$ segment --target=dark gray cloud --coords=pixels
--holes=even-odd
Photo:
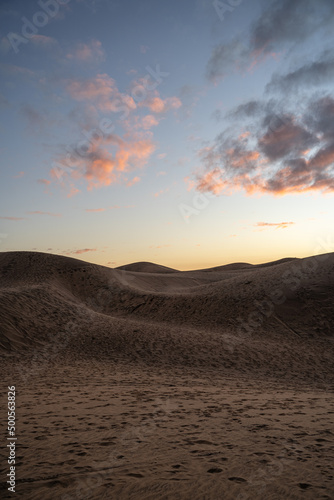
[[[304,41],[318,30],[330,26],[334,19],[334,0],[277,0],[270,3],[250,29],[250,33],[237,36],[231,42],[217,45],[213,50],[210,58],[207,64],[206,73],[208,79],[213,82],[225,77],[237,68],[243,70],[262,59],[267,55],[286,47],[292,47],[296,44]]]
[[[308,126],[310,128],[317,131],[317,133],[321,135],[322,138],[329,141],[334,140],[334,99],[329,95],[325,95],[311,100],[305,117],[305,122]]]
[[[266,87],[266,91],[277,91],[288,92],[297,89],[302,86],[318,86],[326,84],[334,79],[334,57],[332,51],[327,51],[320,55],[317,61],[309,62],[303,65],[298,68],[283,75],[274,74]]]
[[[243,42],[241,38],[235,38],[231,43],[218,45],[214,48],[207,65],[206,71],[207,77],[210,81],[214,82],[218,79],[228,76],[235,68],[237,64],[243,71],[247,68],[249,60],[249,49]]]
[[[268,7],[252,27],[250,36],[251,50],[270,52],[287,43],[295,43],[302,42],[320,28],[329,25],[334,16],[334,4],[332,0],[276,0],[273,4]]]
[[[45,122],[45,117],[39,112],[31,106],[28,104],[26,104],[21,107],[21,113],[26,119],[30,128],[39,128],[43,126]]]
[[[329,95],[313,95],[301,108],[296,101],[293,111],[284,108],[288,103],[272,99],[266,102],[252,100],[237,107],[229,115],[234,118],[234,123],[216,137],[212,144],[199,150],[199,157],[203,166],[202,172],[196,174],[197,180],[196,189],[202,192],[209,191],[215,194],[228,193],[236,189],[243,189],[247,194],[260,193],[283,194],[309,191],[334,192],[334,98]]]
[[[240,105],[236,108],[230,114],[230,116],[237,117],[241,118],[241,117],[245,116],[246,117],[251,117],[256,115],[263,111],[264,107],[264,103],[258,100],[251,100],[247,102]]]
[[[282,119],[274,114],[265,116],[264,122],[268,124],[267,131],[263,136],[258,138],[258,145],[259,149],[270,161],[277,160],[293,155],[300,154],[304,151],[317,144],[318,140],[314,134],[310,132],[302,125],[298,124],[293,116],[286,116]]]

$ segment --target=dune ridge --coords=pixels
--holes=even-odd
[[[207,367],[225,371],[234,370],[254,375],[281,376],[331,381],[333,376],[333,342],[334,254],[298,259],[286,259],[256,266],[242,264],[222,266],[207,270],[181,272],[176,270],[161,271],[161,266],[136,263],[133,267],[111,269],[68,257],[32,252],[9,252],[0,254],[0,306],[2,314],[0,337],[0,348],[7,353],[23,353],[49,343],[57,344],[57,337],[66,340],[63,356],[93,356],[113,362],[132,362],[173,367],[181,365]]]

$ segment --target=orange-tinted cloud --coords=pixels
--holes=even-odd
[[[71,80],[67,82],[66,89],[70,96],[77,101],[90,101],[94,102],[98,109],[104,112],[123,112],[127,117],[131,109],[132,110],[137,108],[136,104],[133,98],[129,95],[121,93],[118,89],[115,80],[106,74],[98,74],[95,78],[88,80]]]
[[[80,192],[81,191],[73,186],[70,186],[70,189],[67,195],[68,199],[69,198],[76,195],[76,194]]]
[[[263,222],[259,222],[254,225],[255,227],[268,228],[273,227],[276,229],[283,229],[295,224],[295,222],[287,222],[273,223]]]
[[[213,170],[205,173],[198,181],[196,188],[201,192],[205,192],[209,191],[216,195],[220,193],[227,187],[228,187],[228,183],[222,180],[220,173],[218,169]]]
[[[88,145],[84,155],[76,155],[76,163],[73,169],[64,168],[62,173],[63,183],[67,182],[71,179],[78,179],[85,178],[88,182],[88,188],[107,186],[113,183],[127,181],[122,177],[122,173],[132,171],[136,169],[141,168],[146,164],[156,147],[150,139],[145,139],[129,138],[125,139],[113,134],[111,134],[103,139],[99,144],[93,142]],[[51,174],[55,179],[57,175],[56,168],[51,169]],[[66,156],[64,159],[60,158],[58,163],[66,165]]]
[[[215,194],[228,194],[235,191],[242,190],[248,195],[269,193],[275,195],[295,194],[318,191],[324,193],[334,192],[334,100],[329,96],[320,99],[311,98],[299,115],[282,111],[277,114],[275,110],[277,105],[272,99],[267,103],[251,101],[238,107],[229,117],[239,120],[241,129],[247,126],[247,119],[251,120],[252,134],[238,132],[235,126],[217,136],[211,145],[206,146],[198,151],[198,156],[204,167],[200,173],[195,172],[193,180],[187,180],[190,188],[194,187],[201,192],[211,192]]]
[[[169,188],[167,187],[168,188],[162,189],[154,194],[154,198],[155,196],[156,198],[169,191]]]
[[[102,212],[106,210],[105,208],[98,208],[96,209],[85,209],[85,211],[90,212]]]
[[[135,177],[130,181],[126,183],[127,187],[130,187],[139,182],[140,182],[141,178],[140,180],[140,177],[137,176]]]

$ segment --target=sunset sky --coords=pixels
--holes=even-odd
[[[46,0],[26,1],[12,0],[0,2],[0,84],[1,136],[0,251],[31,250],[61,254],[112,267],[138,261],[150,261],[183,270],[215,266],[233,262],[264,262],[285,257],[302,257],[334,250],[333,218],[334,166],[334,0],[228,0],[224,1],[186,0]]]

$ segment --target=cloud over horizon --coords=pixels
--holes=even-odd
[[[283,102],[272,99],[268,101],[249,101],[237,107],[229,116],[236,118],[234,125],[217,136],[211,145],[198,151],[198,155],[204,168],[195,173],[195,186],[198,191],[227,194],[243,189],[249,196],[255,193],[281,195],[290,193],[313,192],[317,191],[325,193],[334,192],[334,101],[331,95],[313,95],[304,106],[304,109],[285,110]],[[250,127],[246,133],[241,130],[246,126]]]

